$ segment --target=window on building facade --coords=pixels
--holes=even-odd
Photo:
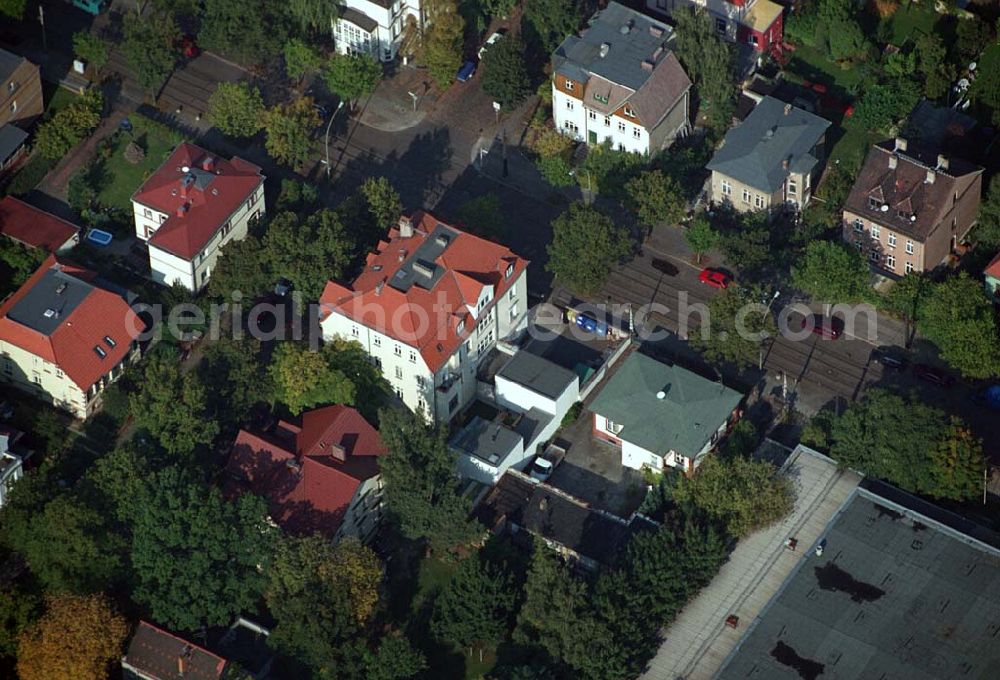
[[[604,126],[606,127],[610,127],[611,123],[611,118],[605,115],[604,120]]]
[[[868,202],[870,209],[875,210],[880,209],[882,202],[877,199],[873,197],[869,197]]]
[[[880,253],[876,250],[872,250],[869,255],[870,260],[873,262],[878,262],[880,258]]]
[[[633,136],[636,140],[641,138],[641,128],[637,127],[633,127]]]
[[[904,266],[905,272],[906,273],[908,274],[913,272],[914,268],[914,266],[912,262],[907,261]]]
[[[153,215],[151,210],[147,208],[143,211],[144,216],[148,218],[152,218]]]
[[[416,383],[418,388],[422,389],[425,387],[426,381],[424,377],[419,375],[417,376],[416,377]]]
[[[411,363],[416,363],[417,359],[417,355],[415,351],[410,351],[409,355],[409,359]]]
[[[623,121],[619,121],[618,124],[618,128],[619,132],[623,132],[623,134],[626,130],[626,125]]]
[[[885,264],[886,268],[890,269],[894,269],[895,263],[895,257],[891,254],[887,254],[885,258]]]
[[[789,178],[787,184],[787,188],[788,194],[793,196],[797,194],[797,184],[794,178]]]
[[[403,375],[403,372],[401,367],[397,366],[395,368],[395,377],[398,379],[402,379]]]
[[[633,118],[635,117],[635,113],[633,108],[629,105],[627,105],[623,108],[623,112],[626,117]]]
[[[897,238],[895,234],[890,231],[887,235],[887,243],[890,248],[894,248],[897,242]]]
[[[716,31],[721,34],[725,34],[727,30],[727,23],[725,19],[720,18],[716,18],[715,23]]]
[[[376,347],[381,347],[381,339],[380,337],[376,335],[373,339],[373,345]]]
[[[402,400],[403,398],[403,392],[402,388],[398,387],[397,386],[394,390],[397,397],[398,398]]]
[[[742,201],[749,204],[750,202],[751,193],[748,189],[744,188],[742,192]]]
[[[574,104],[572,100],[567,100],[566,103],[566,109],[571,111],[574,110]]]
[[[571,121],[566,120],[564,123],[564,129],[568,130],[575,134],[578,132],[578,126]]]
[[[596,122],[597,116],[597,115],[595,111],[589,111],[588,114],[590,120],[595,120]]]
[[[605,419],[606,423],[606,430],[611,433],[618,434],[622,431],[623,425],[618,424],[609,419]]]
[[[352,326],[351,331],[352,336],[356,338],[359,337],[359,328],[356,326]]]
[[[755,207],[759,209],[764,207],[765,205],[764,197],[759,194],[755,194],[755,202],[754,200]]]
[[[568,91],[573,91],[574,89],[574,82],[568,79],[567,78],[564,82],[565,89]]]
[[[721,190],[723,195],[730,196],[732,195],[732,187],[731,183],[727,180],[722,180],[721,185]]]
[[[398,344],[396,344],[394,348],[394,352],[395,356],[400,357],[402,356],[402,347]]]
[[[914,245],[912,241],[911,240],[907,240],[905,245],[905,249],[907,254],[913,254],[914,252]]]
[[[853,223],[855,233],[864,233],[864,221],[859,218],[855,218]]]
[[[872,238],[878,240],[880,237],[880,227],[873,223],[870,227],[870,234]]]

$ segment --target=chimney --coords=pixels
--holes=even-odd
[[[346,449],[340,444],[330,444],[330,455],[336,460],[340,462],[346,462]]]
[[[901,151],[905,152],[907,149],[907,139],[900,137],[896,137],[895,142],[894,151],[898,152]]]
[[[406,258],[407,254],[407,250],[402,248],[398,250],[398,256],[397,258],[399,262],[404,262]]]
[[[386,281],[385,277],[376,284],[375,289],[375,296],[379,296],[384,288]]]
[[[177,207],[176,214],[177,217],[184,217],[189,208],[189,203],[183,203]]]
[[[651,72],[654,70],[654,65],[655,65],[653,61],[649,59],[642,61],[641,66],[644,71]]]
[[[790,114],[792,108],[791,104],[787,103],[784,106],[784,115],[787,116]]]
[[[664,32],[662,28],[654,25],[650,25],[649,32],[652,37],[658,38],[662,36]]]
[[[189,644],[185,644],[178,655],[177,660],[177,669],[179,677],[184,677],[186,670],[186,661],[192,656],[193,650],[192,646]]]
[[[401,216],[398,223],[398,226],[400,238],[411,238],[413,235],[413,224],[411,218],[407,216]]]
[[[202,161],[202,169],[208,172],[212,172],[214,170],[215,162],[215,158],[209,155],[205,157]]]
[[[180,189],[180,195],[185,198],[188,197],[189,191],[189,187],[186,181],[182,181]]]
[[[944,155],[940,154],[937,157],[937,169],[940,170],[947,171],[949,168],[949,161]]]
[[[936,172],[932,169],[928,169],[926,174],[925,183],[928,184],[933,184],[936,179]]]
[[[790,163],[788,158],[782,160],[782,167],[784,170],[788,170],[789,168]]]
[[[888,167],[893,170],[896,169],[898,162],[898,158],[894,152],[889,158],[888,163]]]
[[[604,58],[608,55],[610,48],[610,44],[606,42],[601,45],[599,54],[600,58]]]

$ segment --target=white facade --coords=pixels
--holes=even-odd
[[[644,154],[651,153],[649,132],[638,121],[614,114],[607,115],[586,106],[579,98],[573,97],[559,90],[553,78],[552,89],[554,122],[557,130],[577,141],[586,142],[591,145],[597,145],[609,140],[613,149]]]
[[[373,2],[369,0],[346,0],[344,7],[362,14],[374,24],[374,27],[366,21],[352,22],[349,11],[346,18],[343,14],[333,22],[332,29],[337,51],[342,54],[355,53],[368,54],[378,60],[386,62],[395,59],[410,18],[419,26],[422,24],[420,0],[384,0],[384,2]]]
[[[334,537],[334,542],[338,542],[342,539],[348,537],[356,537],[364,543],[368,544],[381,523],[384,508],[383,495],[384,485],[380,475],[376,475],[360,483],[344,516],[342,523]]]
[[[648,9],[665,14],[671,14],[674,10],[687,7],[704,8],[712,15],[713,26],[718,34],[733,42],[737,41],[737,26],[755,4],[756,0],[746,0],[746,4],[740,7],[726,0],[646,0],[646,5]]]
[[[527,454],[522,437],[517,437],[508,451],[500,457],[499,461],[495,464],[456,448],[452,449],[457,453],[456,464],[456,471],[462,478],[493,486],[505,472],[512,467],[519,469],[524,467],[524,462],[531,459],[532,454]]]
[[[600,434],[602,439],[612,439],[621,445],[622,462],[623,466],[638,470],[647,467],[657,471],[661,470],[665,467],[677,468],[683,471],[690,471],[696,469],[704,458],[714,447],[728,427],[728,421],[723,423],[715,434],[696,455],[693,460],[679,454],[672,450],[663,455],[657,454],[629,441],[621,436],[621,429],[602,415],[594,413],[594,430]]]
[[[16,345],[0,340],[0,382],[12,385],[18,389],[68,412],[81,419],[88,417],[98,403],[97,398],[106,386],[119,377],[124,371],[125,365],[139,355],[136,344],[119,364],[110,368],[108,373],[86,391],[73,382],[66,373],[53,363]],[[80,351],[90,351],[85,347]]]
[[[227,243],[245,238],[251,222],[266,213],[262,178],[260,183],[251,194],[224,223],[220,224],[203,248],[190,260],[148,243],[151,278],[158,283],[168,286],[178,282],[189,290],[198,291],[206,285],[223,246]],[[137,238],[148,242],[160,225],[168,219],[168,215],[132,200]]]
[[[411,410],[424,412],[432,421],[447,422],[475,397],[477,388],[476,373],[479,363],[496,345],[497,340],[508,336],[524,322],[526,307],[526,270],[524,270],[500,299],[493,299],[493,286],[484,286],[475,308],[468,309],[477,323],[467,331],[467,338],[435,373],[427,364],[418,347],[395,339],[384,333],[361,324],[335,309],[321,323],[324,340],[338,337],[359,342],[390,384],[396,394]]]

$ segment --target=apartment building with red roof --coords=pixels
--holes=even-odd
[[[501,339],[507,338],[526,325],[527,298],[526,279],[527,261],[505,247],[444,224],[429,213],[418,210],[412,217],[403,217],[367,258],[363,272],[350,284],[329,281],[321,297],[320,321],[324,339],[340,337],[359,342],[406,405],[434,420],[447,422],[476,397],[477,367]]]
[[[79,228],[71,223],[12,196],[8,196],[0,200],[0,234],[31,248],[43,249],[51,253],[64,253],[79,243]]]
[[[250,223],[265,214],[264,177],[259,167],[238,157],[226,160],[190,143],[181,143],[171,155],[143,184],[132,197],[136,236],[147,243],[152,278],[166,286],[178,282],[194,292],[205,286],[224,244],[246,237]]]
[[[239,431],[226,467],[226,494],[231,497],[249,491],[267,500],[271,521],[292,535],[322,534],[336,540],[350,535],[367,542],[379,526],[382,515],[382,487],[377,458],[387,452],[376,429],[354,408],[337,404],[303,413],[300,425],[281,421],[269,432]]]
[[[123,372],[127,363],[139,356],[138,339],[145,326],[121,294],[99,286],[93,272],[50,255],[26,282],[0,305],[0,380],[68,411],[80,418],[87,418],[99,404],[101,392]]]

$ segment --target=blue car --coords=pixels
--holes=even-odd
[[[476,70],[476,64],[473,60],[468,60],[461,66],[457,74],[457,80],[460,82],[465,82],[472,78]]]

